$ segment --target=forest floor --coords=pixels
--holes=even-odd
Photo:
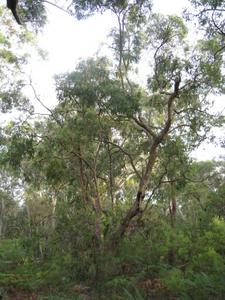
[[[38,300],[39,297],[37,293],[23,290],[17,290],[19,289],[13,290],[14,289],[10,290],[7,294],[6,299],[9,300]]]
[[[72,299],[87,300],[92,300],[96,299],[96,298],[86,294],[76,294],[72,297],[70,292],[70,296],[62,295],[60,296],[56,293],[50,293],[50,296],[48,291],[32,291],[21,289],[16,288],[12,288],[7,290],[7,293],[3,296],[2,300],[68,300]]]

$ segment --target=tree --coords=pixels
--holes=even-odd
[[[0,235],[1,239],[5,236],[12,236],[17,235],[15,234],[19,232],[16,216],[19,211],[19,201],[21,196],[19,191],[20,187],[20,186],[19,182],[4,171],[1,171],[0,194],[1,195],[0,199]]]
[[[42,133],[44,140],[43,146],[38,144],[36,155],[38,161],[49,161],[44,167],[45,175],[52,180],[52,184],[64,182],[66,173],[70,180],[75,180],[80,188],[79,192],[84,201],[91,203],[97,216],[96,234],[100,240],[101,232],[101,217],[104,212],[105,200],[109,194],[113,202],[117,194],[121,193],[126,196],[126,182],[130,176],[135,183],[133,193],[124,201],[128,201],[128,211],[124,213],[116,232],[117,237],[123,237],[127,230],[133,218],[141,214],[147,196],[154,188],[152,184],[157,173],[161,168],[163,153],[170,147],[170,143],[175,144],[180,140],[188,151],[192,150],[206,135],[216,120],[208,112],[209,96],[213,92],[218,93],[222,91],[223,84],[222,65],[222,56],[220,55],[215,59],[211,49],[205,48],[205,41],[200,41],[194,50],[186,44],[185,39],[187,29],[180,18],[172,16],[166,17],[152,14],[140,20],[143,28],[133,32],[133,23],[138,24],[139,17],[138,12],[129,7],[128,11],[122,7],[120,15],[124,22],[122,28],[119,20],[119,29],[113,33],[115,40],[114,48],[117,55],[118,65],[115,69],[111,68],[109,63],[106,59],[90,60],[86,62],[81,62],[73,73],[57,76],[57,88],[59,103],[52,115],[52,119]],[[132,71],[132,64],[137,63],[144,50],[148,50],[151,63],[151,68],[147,86],[144,88],[133,82],[129,77]],[[122,176],[123,180],[122,187],[116,184],[117,178]],[[38,149],[42,147],[46,144],[53,152]],[[64,175],[60,177],[59,168]],[[76,171],[71,174],[73,167]],[[139,43],[141,36],[143,43]]]
[[[36,43],[34,36],[24,28],[17,28],[17,24],[15,24],[14,20],[11,20],[4,15],[4,9],[0,6],[0,23],[2,30],[0,36],[0,78],[1,82],[0,89],[0,108],[2,113],[10,113],[13,107],[18,111],[22,108],[27,111],[31,113],[31,108],[27,97],[24,95],[23,90],[27,79],[24,73],[24,68],[29,61],[31,55],[27,53],[32,49],[33,53],[37,53],[39,50]]]
[[[215,57],[224,53],[225,47],[225,30],[224,32],[225,25],[224,21],[225,7],[225,1],[216,1],[218,0],[212,1],[201,1],[192,0],[190,1],[194,8],[194,12],[190,11],[191,10],[186,10],[186,14],[189,20],[194,18],[198,20],[200,29],[204,32],[208,40],[208,47],[212,49]]]
[[[19,191],[23,189],[21,182],[16,176],[17,170],[12,171],[10,168],[5,155],[7,141],[10,137],[13,143],[11,155],[12,159],[11,164],[15,167],[17,164],[16,157],[19,151],[21,156],[25,147],[18,140],[19,133],[17,132],[16,123],[21,116],[21,111],[23,111],[23,119],[27,118],[29,114],[31,114],[33,110],[28,98],[24,94],[25,81],[24,68],[29,61],[30,57],[27,52],[32,49],[35,52],[38,48],[35,42],[34,36],[25,29],[21,29],[17,30],[13,20],[12,21],[4,16],[4,9],[0,6],[0,23],[1,27],[0,40],[0,108],[1,115],[0,134],[0,146],[1,150],[0,165],[0,169],[1,177],[0,181],[1,197],[1,219],[0,224],[2,238],[6,235],[11,236],[17,235],[21,228],[16,215],[20,213],[19,205],[19,201],[18,197]],[[15,121],[10,121],[11,116]],[[10,134],[13,129],[13,134],[11,137]],[[5,126],[6,121],[10,122]],[[10,114],[14,112],[14,117]]]
[[[225,34],[224,29],[224,22],[225,4],[223,0],[218,1],[216,0],[211,1],[207,0],[194,0],[189,1],[192,3],[194,7],[198,10],[197,15],[195,12],[195,16],[197,16],[201,26],[206,28],[206,33],[210,36],[220,35],[224,38]]]

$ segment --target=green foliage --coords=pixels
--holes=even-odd
[[[29,0],[24,0],[19,2],[19,8],[18,10],[21,16],[23,23],[29,22],[30,23],[33,25],[34,29],[39,30],[39,28],[44,26],[46,24],[47,18],[46,9],[44,5],[44,1],[42,0],[37,0],[33,1]]]
[[[131,300],[142,300],[144,299],[140,292],[136,289],[134,289],[134,293],[129,292],[128,290],[124,289],[124,292],[126,299]]]
[[[20,165],[21,161],[24,156],[31,156],[33,151],[32,139],[26,138],[25,138],[19,134],[15,133],[17,134],[12,135],[11,140],[12,141],[10,147],[7,152],[6,155],[5,160],[8,160],[13,167],[18,167],[16,166]]]
[[[33,263],[32,266],[27,263],[25,251],[21,244],[21,240],[13,240],[5,240],[1,242],[0,246],[1,252],[1,256],[0,260],[1,264],[0,267],[1,271],[0,276],[0,280],[1,286],[8,286],[12,285],[19,286],[32,286],[33,282],[31,277],[33,273],[34,269]]]
[[[118,276],[109,281],[105,284],[106,288],[114,289],[117,290],[117,289],[121,290],[121,288],[125,287],[129,287],[131,284],[130,279],[125,277],[126,276]]]
[[[195,16],[197,16],[200,26],[204,28],[207,36],[212,37],[219,36],[219,38],[223,38],[220,40],[222,41],[224,37],[224,18],[225,4],[223,0],[191,0],[189,1],[193,4],[195,11],[193,15],[193,12],[187,11],[186,13],[189,18],[194,15]]]
[[[118,80],[111,78],[109,70],[109,62],[104,58],[96,60],[91,59],[86,62],[81,62],[78,66],[76,71],[70,74],[61,75],[56,78],[59,101],[69,104],[76,107],[80,111],[86,112],[85,116],[90,124],[89,126],[96,126],[97,124],[91,121],[90,117],[96,117],[96,113],[94,114],[93,110],[88,110],[91,108],[98,112],[107,113],[114,115],[133,115],[138,109],[139,92],[132,94],[126,92],[122,89]],[[85,128],[88,124],[84,124]]]

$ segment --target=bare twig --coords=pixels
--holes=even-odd
[[[53,6],[58,9],[62,11],[67,14],[71,15],[71,13],[67,10],[59,6],[58,5],[47,0],[43,0],[43,2],[52,6]]]

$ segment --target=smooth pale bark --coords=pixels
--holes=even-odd
[[[0,205],[0,237],[2,237],[4,233],[4,214],[5,206],[4,199],[1,199],[0,202],[1,200]]]

